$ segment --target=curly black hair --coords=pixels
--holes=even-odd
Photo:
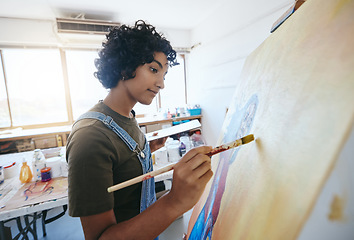
[[[95,65],[98,71],[94,73],[95,76],[106,89],[114,88],[121,79],[129,79],[135,77],[134,72],[139,66],[153,61],[155,52],[163,52],[167,57],[170,67],[178,64],[176,60],[176,52],[172,47],[167,39],[157,32],[153,26],[144,22],[143,20],[137,20],[134,27],[130,27],[126,25],[112,28],[106,36],[106,41],[102,43],[102,48],[99,53],[99,58],[95,59]]]

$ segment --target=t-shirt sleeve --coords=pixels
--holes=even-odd
[[[107,188],[113,185],[112,158],[113,146],[106,136],[95,128],[91,126],[82,128],[74,132],[70,138],[67,146],[68,178],[69,215],[74,217],[87,216],[104,212],[114,208],[114,199],[113,194],[107,192]]]

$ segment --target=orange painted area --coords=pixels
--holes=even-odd
[[[335,195],[332,200],[330,208],[330,211],[328,215],[328,219],[332,221],[341,221],[345,220],[345,213],[344,215],[346,203],[345,199],[337,195]]]

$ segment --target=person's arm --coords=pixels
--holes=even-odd
[[[167,137],[163,137],[165,138],[156,139],[151,141],[149,141],[149,144],[151,152],[152,153],[157,150],[160,149],[160,148],[165,146],[165,143],[167,139]],[[156,133],[154,134],[152,135],[155,136],[158,134]]]
[[[204,155],[212,149],[208,146],[202,146],[191,150],[178,162],[174,168],[173,181],[172,187],[169,193],[162,197],[151,206],[141,213],[133,218],[124,222],[117,224],[115,218],[113,210],[92,216],[80,217],[86,240],[97,239],[119,239],[130,240],[128,239],[150,240],[155,238],[167,228],[174,220],[193,207],[199,199],[202,194],[207,183],[212,176],[210,157]]]

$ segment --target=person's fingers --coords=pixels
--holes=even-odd
[[[208,153],[212,150],[212,147],[210,146],[202,146],[194,148],[189,151],[181,158],[180,162],[187,162],[198,154],[204,154],[204,155]]]
[[[209,163],[209,166],[211,162],[211,158],[206,155],[202,154],[197,154],[199,155],[195,155],[193,159],[189,160],[186,164],[191,170],[194,170],[198,168],[203,164],[205,163]]]
[[[212,177],[213,176],[213,172],[211,169],[209,170],[203,175],[199,178],[199,180],[204,187],[209,181]]]
[[[193,169],[192,174],[193,172],[193,174],[196,178],[200,178],[209,171],[211,170],[211,161],[209,160],[210,161],[205,161],[200,164],[200,165]]]

